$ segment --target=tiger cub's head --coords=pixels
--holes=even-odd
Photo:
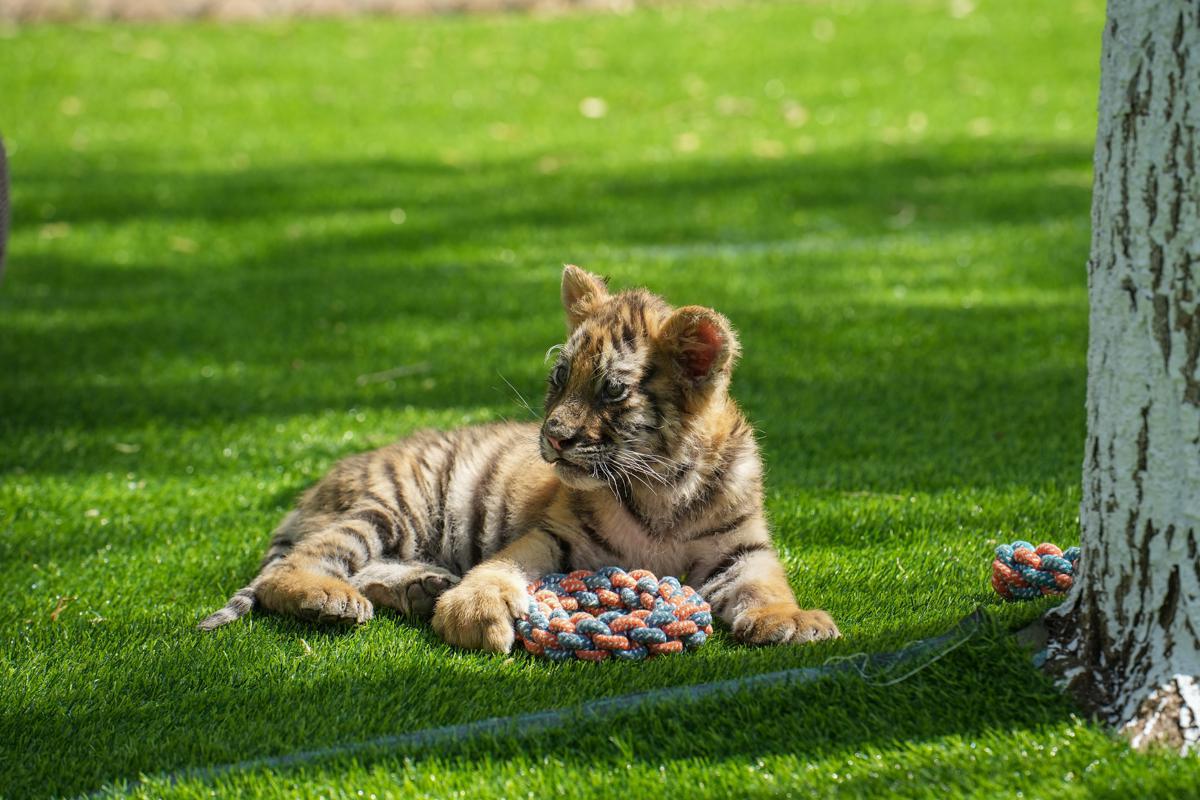
[[[603,280],[575,266],[565,266],[562,278],[562,299],[570,332],[549,373],[540,446],[542,457],[555,465],[557,474],[567,484],[580,489],[667,486],[672,476],[687,468],[698,429],[724,415],[728,400],[727,391],[732,367],[740,351],[737,338],[726,317],[710,309],[695,305],[674,309],[659,297],[639,288],[611,294]]]

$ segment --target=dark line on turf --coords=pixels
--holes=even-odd
[[[728,695],[764,686],[810,683],[842,674],[861,673],[866,666],[892,668],[935,650],[935,659],[966,642],[984,625],[985,616],[978,609],[944,634],[912,643],[896,651],[868,656],[861,662],[841,661],[817,667],[797,668],[702,684],[663,688],[588,701],[580,705],[421,730],[293,753],[207,767],[193,768],[152,776],[148,780],[163,781],[172,786],[187,780],[209,780],[234,773],[263,768],[276,768],[308,763],[324,759],[384,749],[415,748],[456,742],[481,735],[500,734],[520,737],[565,726],[571,723],[676,702],[686,703],[713,696]],[[146,782],[140,779],[80,795],[85,798],[97,798],[134,790]]]

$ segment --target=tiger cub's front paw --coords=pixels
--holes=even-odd
[[[354,575],[351,581],[373,604],[394,609],[415,619],[426,620],[432,616],[435,603],[439,596],[459,582],[460,578],[447,570],[432,565],[379,561],[368,566]]]
[[[803,643],[840,637],[840,632],[829,614],[822,610],[803,610],[790,603],[779,603],[749,608],[737,615],[732,624],[733,633],[743,643],[756,645],[794,643]]]
[[[432,622],[435,632],[446,642],[457,647],[497,652],[509,652],[514,642],[514,621],[528,611],[529,598],[524,584],[519,577],[506,569],[485,567],[478,567],[467,575],[460,584],[446,591],[437,601]]]

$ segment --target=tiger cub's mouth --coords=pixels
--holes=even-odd
[[[597,464],[601,460],[596,454],[573,452],[561,452],[555,454],[549,459],[556,467],[591,474],[597,470]]]
[[[565,472],[580,475],[586,475],[591,476],[594,470],[587,466],[581,465],[561,457],[556,459],[552,463],[556,469]]]
[[[571,449],[547,454],[547,460],[562,474],[566,476],[584,476],[597,479],[602,479],[603,465],[606,460],[606,453],[594,448],[571,448]]]

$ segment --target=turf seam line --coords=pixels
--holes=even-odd
[[[822,666],[796,668],[707,683],[660,688],[588,701],[579,705],[425,729],[273,756],[269,756],[211,766],[190,768],[148,776],[124,783],[111,783],[80,798],[98,798],[133,790],[148,782],[165,782],[172,786],[189,779],[210,780],[231,774],[262,768],[287,767],[376,750],[420,749],[435,744],[503,733],[521,737],[554,729],[581,718],[595,718],[675,702],[692,702],[709,697],[734,694],[761,687],[811,683],[841,674],[856,674],[871,685],[888,686],[904,680],[931,665],[969,640],[982,626],[984,615],[978,609],[944,634],[913,642],[896,651],[871,655],[859,660],[861,654],[832,658]],[[931,652],[933,657],[911,668],[898,678],[884,683],[874,683],[865,670],[870,665],[886,671]]]
[[[964,644],[970,639],[970,635],[966,635],[936,652],[929,660],[918,664],[897,676],[886,680],[877,679],[868,674],[866,668],[871,662],[870,654],[860,653],[835,657],[824,663],[827,668],[844,662],[847,667],[854,669],[867,684],[876,687],[887,687],[895,685],[904,681],[940,660]],[[898,662],[894,662],[891,666],[895,666]]]

